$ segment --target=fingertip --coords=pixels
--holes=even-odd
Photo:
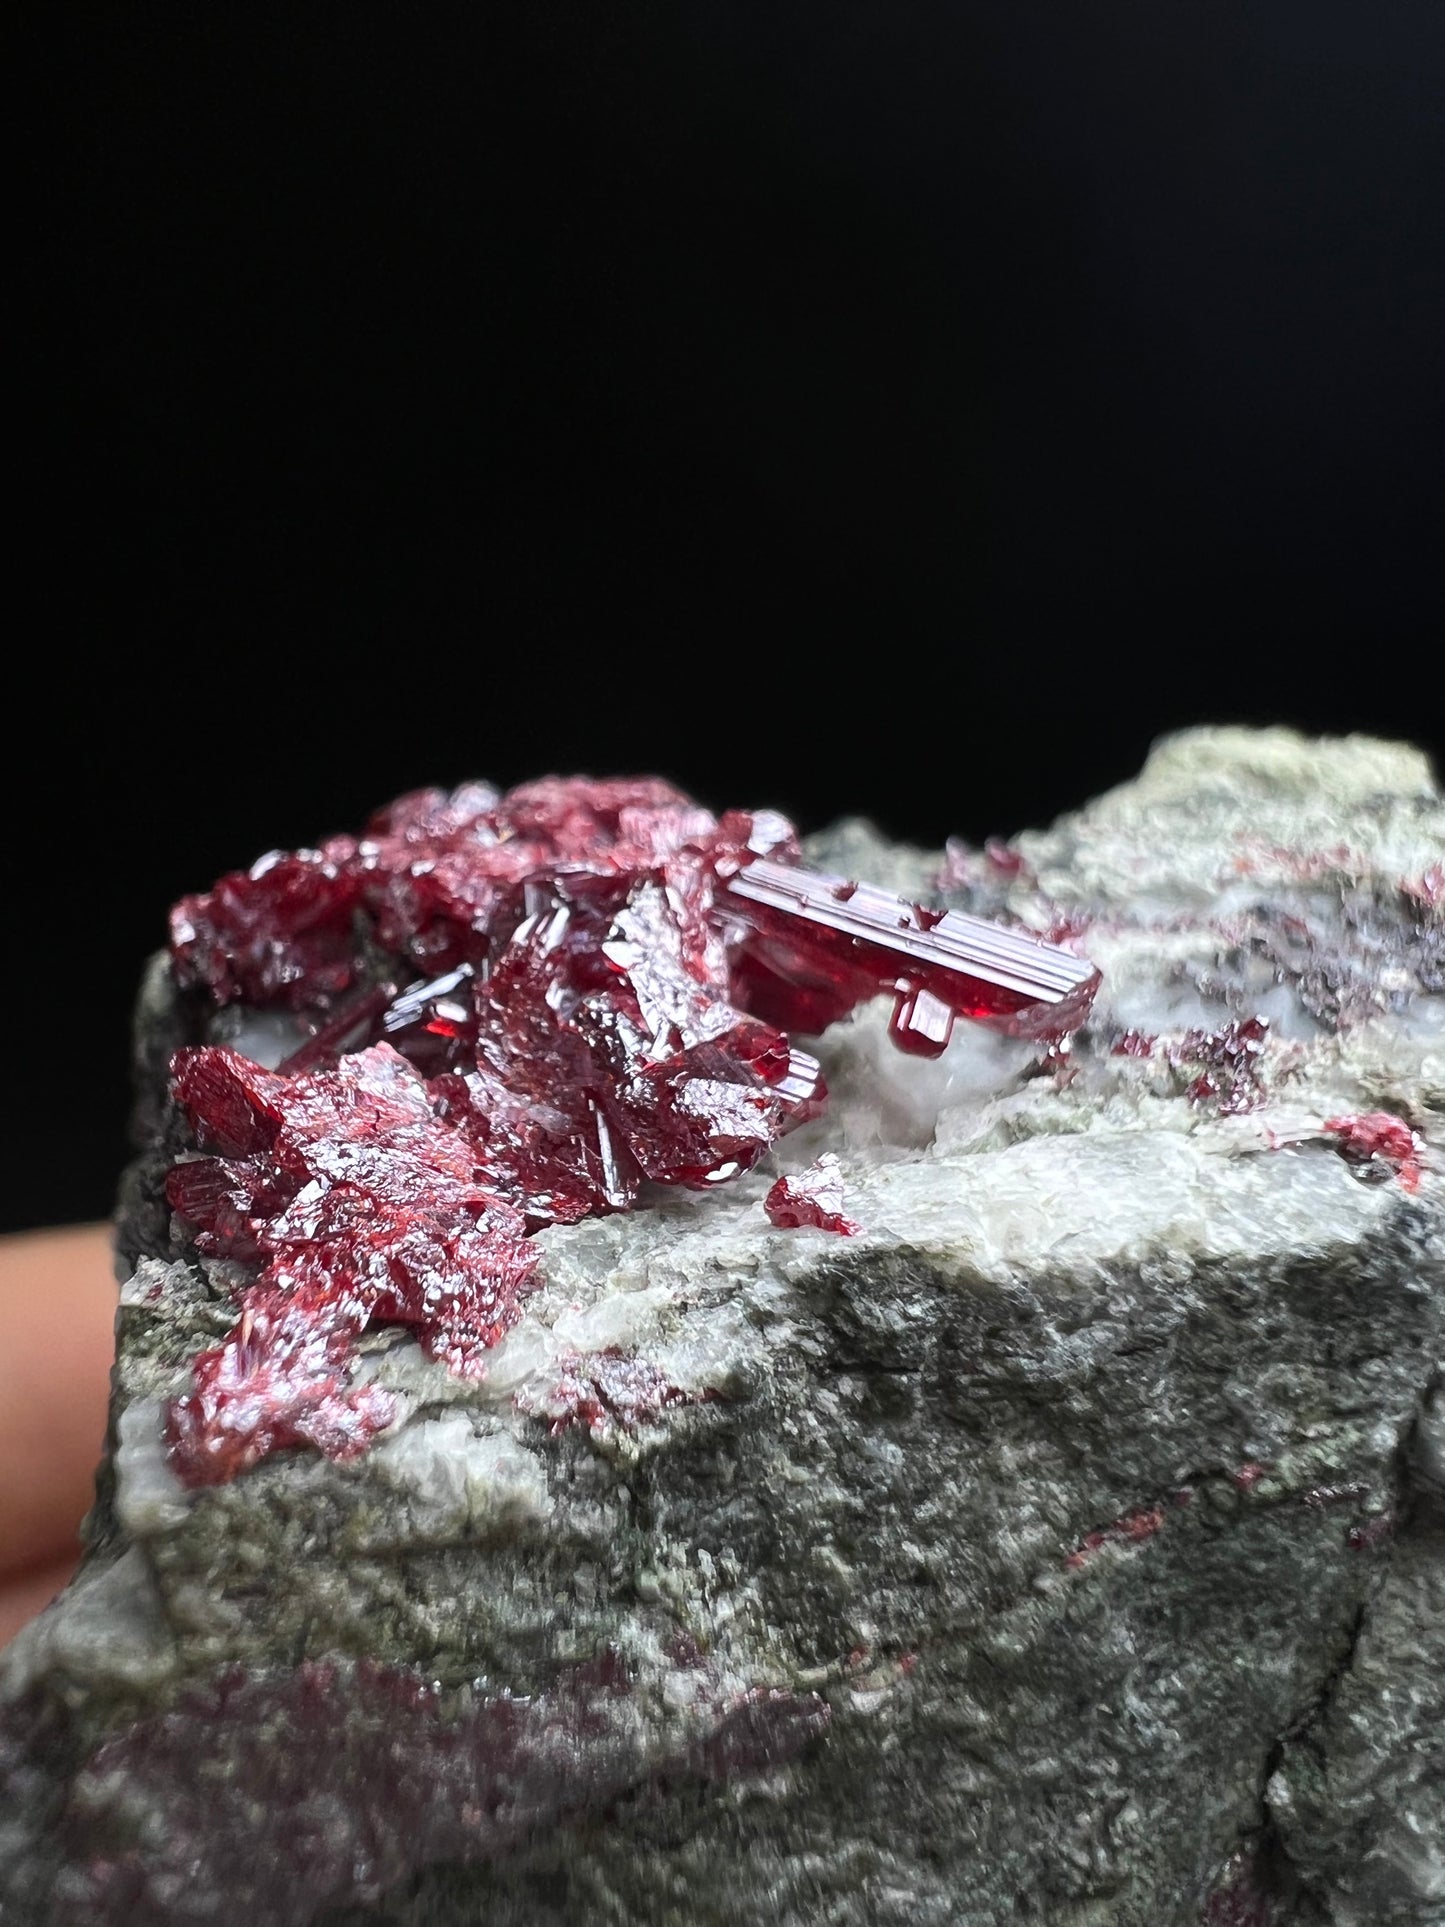
[[[0,1584],[0,1648],[4,1647],[23,1627],[50,1603],[69,1581],[78,1565],[78,1553],[11,1576]]]
[[[92,1500],[94,1472],[104,1444],[116,1299],[108,1226],[82,1226],[0,1238],[0,1573],[21,1573],[75,1555],[78,1527]]]

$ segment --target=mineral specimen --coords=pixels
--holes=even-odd
[[[1445,805],[1418,755],[1392,745],[1220,730],[1171,739],[1133,782],[1045,832],[935,860],[845,823],[799,850],[779,818],[711,817],[655,781],[425,793],[315,851],[274,858],[184,904],[139,1009],[138,1149],[117,1220],[122,1282],[111,1433],[81,1575],[0,1661],[0,1919],[23,1927],[547,1923],[1041,1927],[1437,1927],[1445,1907],[1445,891]],[[854,1235],[822,1236],[798,1224],[847,1209]]]
[[[782,1134],[821,1112],[826,1092],[815,1061],[749,1012],[770,1001],[782,1020],[821,1028],[879,990],[895,995],[895,1034],[909,1048],[939,1054],[957,1012],[1055,1038],[1083,1021],[1098,982],[1094,968],[1031,937],[800,869],[793,827],[776,815],[712,817],[663,783],[551,779],[500,796],[482,786],[405,798],[374,819],[367,839],[332,838],[324,852],[277,853],[178,907],[172,921],[172,961],[180,983],[205,986],[214,1001],[313,1006],[316,1027],[271,1071],[214,1044],[178,1051],[170,1066],[171,1093],[207,1157],[176,1164],[165,1193],[203,1254],[260,1266],[227,1341],[194,1361],[194,1389],[171,1402],[166,1426],[176,1472],[192,1486],[226,1480],[275,1449],[309,1443],[337,1459],[353,1458],[395,1415],[384,1390],[349,1386],[355,1339],[376,1322],[414,1326],[429,1353],[474,1378],[513,1321],[538,1261],[529,1231],[635,1205],[642,1182],[707,1186],[751,1168]],[[774,1221],[854,1228],[797,1184]],[[424,961],[442,975],[407,981],[409,965]]]

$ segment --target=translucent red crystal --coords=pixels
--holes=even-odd
[[[764,1201],[766,1214],[773,1224],[781,1228],[816,1228],[846,1236],[856,1235],[863,1227],[843,1212],[845,1189],[836,1154],[826,1153],[805,1170],[781,1177],[769,1190]]]
[[[222,877],[210,893],[183,897],[172,910],[170,920],[171,950],[180,982],[205,985],[217,1003],[287,1004],[297,1008],[323,1003],[351,985],[356,969],[355,913],[360,901],[360,879],[348,865],[349,844],[341,862],[315,851],[269,854],[247,870]]]
[[[1350,1162],[1363,1165],[1375,1165],[1381,1172],[1393,1172],[1407,1192],[1418,1189],[1422,1173],[1418,1142],[1409,1126],[1401,1118],[1389,1113],[1364,1113],[1338,1116],[1325,1120],[1324,1130],[1337,1138],[1341,1154]]]
[[[718,908],[743,926],[736,967],[738,1002],[782,1028],[816,1033],[872,995],[887,992],[896,999],[891,1034],[900,1049],[930,1057],[942,1054],[958,1016],[987,1021],[1014,1034],[1053,1039],[1077,1028],[1087,1014],[1100,980],[1096,968],[1073,954],[986,920],[912,904],[874,886],[812,872],[765,857],[745,860],[725,878]]]
[[[816,1033],[874,994],[896,998],[895,1041],[905,1049],[936,1056],[959,1015],[998,1024],[1018,1034],[1058,1037],[1082,1023],[1098,983],[1097,971],[1064,949],[977,918],[909,903],[871,885],[803,870],[792,826],[773,812],[728,812],[719,820],[660,779],[547,779],[499,795],[482,784],[406,796],[373,817],[361,839],[333,838],[320,852],[276,853],[176,906],[171,947],[180,981],[206,986],[216,1000],[327,1010],[364,973],[363,956],[389,958],[393,996],[414,996],[414,983],[489,964],[498,947],[561,892],[595,913],[618,912],[631,887],[651,879],[666,909],[630,912],[636,975],[645,1000],[647,947],[664,924],[674,953],[651,976],[666,1005],[693,982],[781,1028]],[[374,1024],[381,1002],[363,992],[356,1021]]]
[[[500,794],[484,785],[406,795],[373,817],[362,836],[268,858],[178,905],[171,922],[176,978],[218,1002],[289,1008],[310,1032],[275,1072],[219,1047],[181,1051],[173,1065],[174,1095],[208,1157],[177,1165],[167,1192],[201,1249],[258,1267],[227,1342],[195,1363],[195,1389],[173,1405],[169,1431],[181,1474],[196,1483],[227,1477],[279,1446],[305,1442],[347,1457],[392,1416],[382,1394],[350,1383],[356,1335],[374,1320],[408,1323],[453,1369],[474,1374],[513,1319],[536,1264],[533,1230],[635,1205],[644,1182],[708,1187],[753,1166],[787,1130],[818,1114],[827,1095],[817,1061],[791,1044],[787,1030],[816,1032],[880,990],[895,998],[894,1039],[905,1050],[937,1055],[960,1014],[1050,1039],[1081,1023],[1098,978],[1087,962],[1018,933],[801,869],[793,826],[771,812],[710,814],[661,779],[547,779]],[[834,1179],[818,1173],[774,1187],[781,1221],[854,1229],[828,1202]]]

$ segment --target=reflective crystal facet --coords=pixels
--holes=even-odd
[[[845,1190],[837,1156],[826,1152],[806,1170],[783,1176],[771,1187],[764,1200],[765,1210],[771,1222],[781,1228],[815,1228],[846,1236],[856,1235],[863,1227],[844,1213]]]
[[[537,1263],[532,1231],[634,1206],[643,1182],[707,1188],[754,1166],[784,1133],[819,1114],[827,1096],[819,1065],[786,1034],[818,1031],[879,991],[895,998],[894,1042],[922,1056],[941,1053],[959,1014],[1051,1039],[1082,1021],[1098,975],[1076,956],[974,918],[910,905],[876,888],[804,871],[793,826],[773,812],[710,814],[661,779],[545,779],[499,794],[483,784],[406,795],[372,818],[361,838],[334,837],[319,850],[272,855],[178,905],[171,922],[177,980],[221,1003],[289,1009],[309,1032],[274,1072],[218,1046],[180,1051],[173,1067],[174,1095],[208,1156],[175,1166],[169,1199],[202,1250],[258,1267],[229,1338],[194,1363],[194,1390],[173,1403],[169,1436],[181,1475],[198,1484],[225,1478],[277,1447],[305,1443],[346,1458],[392,1417],[384,1395],[350,1383],[356,1336],[376,1320],[406,1323],[455,1371],[475,1374],[512,1320]],[[825,1164],[769,1193],[773,1221],[851,1231]]]
[[[942,1054],[958,1016],[987,1021],[1018,1035],[1054,1039],[1079,1026],[1099,984],[1098,970],[1070,952],[982,919],[915,905],[868,884],[815,873],[766,857],[742,864],[723,884],[718,909],[744,929],[739,960],[740,1002],[782,1028],[817,1032],[870,996],[886,991],[896,997],[892,1036],[899,1047],[928,1057]]]

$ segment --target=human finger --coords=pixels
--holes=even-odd
[[[92,1501],[94,1472],[103,1449],[116,1298],[107,1226],[84,1226],[0,1238],[0,1577],[33,1570],[72,1553],[80,1520]]]
[[[16,1574],[0,1584],[0,1647],[4,1646],[24,1625],[44,1608],[68,1582],[78,1563],[78,1547],[76,1552],[26,1572]]]

